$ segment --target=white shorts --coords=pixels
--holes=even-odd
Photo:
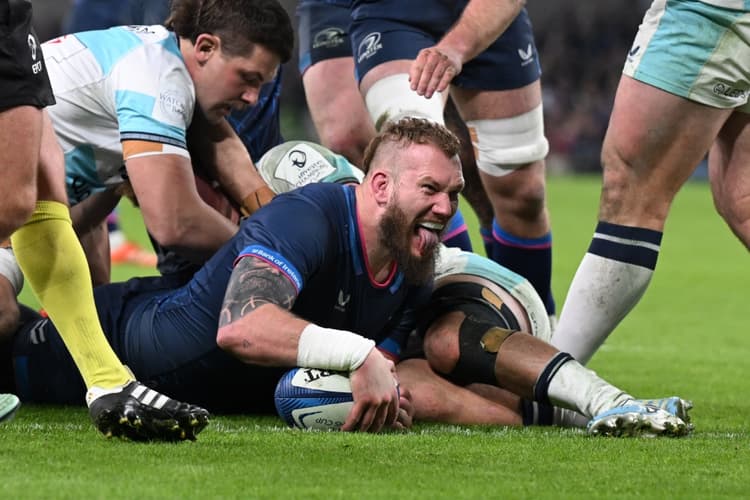
[[[646,13],[627,58],[623,73],[637,80],[690,100],[717,108],[734,108],[746,113],[750,112],[750,11],[726,9],[695,0],[679,1],[655,0]]]

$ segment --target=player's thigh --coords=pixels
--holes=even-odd
[[[451,94],[461,115],[465,121],[511,118],[528,112],[541,105],[542,101],[540,80],[536,80],[519,88],[500,90],[491,90],[464,88],[455,85],[451,87]]]
[[[58,141],[50,118],[47,112],[43,111],[43,118],[41,144],[39,158],[39,168],[37,181],[38,197],[39,200],[55,201],[67,204],[67,195],[65,187],[65,161],[61,146]]]
[[[354,63],[352,57],[341,57],[318,62],[307,69],[302,77],[306,96],[311,115],[319,132],[322,136],[333,135],[327,131],[338,129],[349,130],[353,133],[359,133],[363,135],[375,135],[368,113],[354,77]],[[321,137],[327,147],[325,137]]]
[[[703,158],[732,110],[714,108],[690,101],[623,75],[618,87],[608,130],[604,141],[602,154],[605,186],[625,184],[634,188],[627,191],[645,201],[671,199]]]
[[[2,161],[0,161],[0,203],[17,196],[35,200],[36,178],[42,132],[42,110],[32,106],[21,106],[8,109],[0,112],[0,151],[2,151]]]
[[[731,115],[721,130],[709,154],[709,173],[713,195],[717,207],[730,225],[750,222],[750,114],[737,111]]]

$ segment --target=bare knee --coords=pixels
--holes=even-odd
[[[32,216],[36,202],[36,191],[33,187],[27,188],[20,186],[16,186],[9,192],[3,193],[0,202],[0,206],[2,206],[2,215],[0,218],[0,239],[6,239],[17,229],[23,225]]]
[[[485,173],[481,176],[486,187],[496,213],[502,220],[507,221],[511,218],[517,221],[516,226],[527,227],[531,225],[541,225],[546,226],[546,185],[544,177],[544,162],[540,161],[520,166],[513,172],[503,176],[491,176]]]
[[[425,357],[430,366],[435,372],[443,374],[448,374],[452,372],[455,367],[459,357],[459,349],[457,331],[457,327],[446,319],[442,318],[436,321],[429,329],[425,335],[423,343],[423,349],[425,353]]]

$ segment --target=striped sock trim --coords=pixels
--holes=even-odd
[[[534,400],[542,404],[551,406],[548,394],[548,390],[550,382],[562,365],[574,359],[571,355],[565,352],[559,352],[550,360],[538,378],[534,386]]]
[[[663,233],[659,231],[636,227],[625,226],[599,221],[591,243],[588,252],[605,258],[654,270],[656,265]]]
[[[492,232],[492,236],[494,240],[501,244],[513,247],[533,249],[546,249],[551,248],[552,242],[552,234],[549,232],[541,237],[537,238],[523,238],[515,236],[505,231],[493,219]]]

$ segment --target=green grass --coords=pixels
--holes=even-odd
[[[750,278],[747,253],[714,212],[706,184],[687,184],[677,199],[666,230],[657,271],[645,297],[592,360],[590,366],[610,380],[642,398],[678,394],[694,401],[695,433],[686,439],[607,439],[586,437],[580,431],[543,428],[523,429],[462,428],[453,426],[419,425],[408,434],[366,435],[292,431],[275,418],[217,416],[195,443],[165,444],[139,444],[101,438],[93,429],[83,408],[53,408],[25,405],[14,420],[0,428],[0,498],[481,498],[574,498],[602,497],[691,498],[746,497],[750,470],[750,404],[747,397],[747,356],[750,350],[746,316],[747,288]],[[560,308],[568,285],[595,229],[599,190],[598,178],[550,178],[549,200],[554,236],[554,289]],[[126,206],[126,229],[142,238],[138,223]],[[120,279],[134,270],[117,269]]]

